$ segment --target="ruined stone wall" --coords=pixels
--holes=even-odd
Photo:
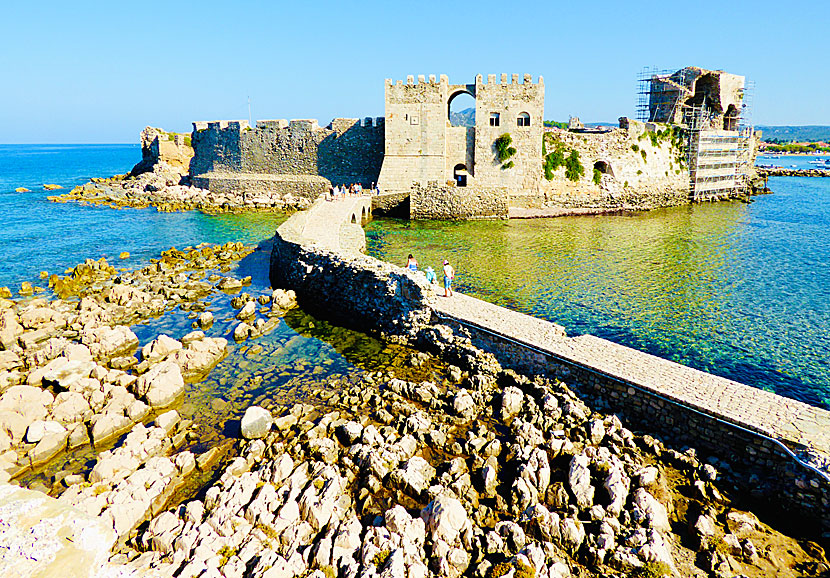
[[[184,134],[169,133],[161,129],[147,126],[143,129],[140,135],[142,154],[142,160],[131,171],[132,176],[153,170],[154,166],[159,162],[164,162],[173,167],[185,170],[187,169],[194,154],[193,148],[186,141]]]
[[[245,121],[194,123],[192,138],[195,154],[190,166],[194,182],[205,183],[209,186],[262,187],[277,182],[286,187],[291,187],[291,178],[275,179],[268,177],[275,175],[320,177],[315,180],[314,193],[327,189],[330,184],[345,184],[360,183],[367,188],[377,181],[383,157],[384,127],[383,119],[334,119],[328,127],[319,127],[316,120],[271,120],[259,121],[254,129]]]
[[[487,187],[475,186],[459,187],[452,185],[434,185],[425,187],[414,187],[410,192],[410,219],[428,219],[457,220],[491,218],[507,218],[509,205],[509,190],[504,187]]]
[[[534,84],[530,75],[503,75],[498,81],[496,75],[489,75],[486,84],[479,74],[473,84],[450,84],[446,76],[434,77],[408,77],[406,82],[387,80],[385,88],[386,116],[385,155],[379,183],[382,190],[390,192],[408,191],[414,187],[439,187],[453,181],[457,165],[465,166],[468,186],[506,188],[521,194],[539,194],[542,134],[544,110],[544,85],[542,77]],[[476,99],[476,127],[452,127],[448,119],[450,102],[460,94],[469,94]],[[497,138],[506,133],[510,134],[516,153],[510,160],[513,166],[506,168],[497,159],[494,144]],[[490,114],[499,114],[498,126],[491,126]]]
[[[545,135],[546,153],[551,154],[559,144],[563,147],[566,158],[572,150],[577,150],[584,174],[575,182],[566,178],[566,169],[563,165],[554,172],[552,180],[542,179],[541,190],[546,204],[550,206],[617,208],[634,209],[687,204],[689,196],[689,173],[686,165],[685,146],[680,135],[672,137],[667,126],[624,119],[622,123],[627,128],[616,128],[604,133],[574,132],[558,129],[548,129]],[[593,181],[595,164],[601,171],[599,185]]]

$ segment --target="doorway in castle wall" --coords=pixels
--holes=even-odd
[[[466,167],[464,164],[457,164],[454,168],[454,179],[457,186],[461,187],[465,187],[467,184],[467,177],[468,175]]]
[[[475,127],[475,115],[476,105],[475,98],[467,92],[458,92],[451,96],[448,102],[448,121],[451,126]]]

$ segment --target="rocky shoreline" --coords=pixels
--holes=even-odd
[[[807,169],[797,169],[781,167],[757,167],[757,171],[760,176],[765,178],[778,176],[797,177],[830,177],[830,170],[826,169],[809,168]]]
[[[734,471],[722,461],[701,462],[693,449],[673,450],[653,437],[629,431],[616,416],[596,412],[556,378],[519,375],[444,326],[421,327],[400,349],[409,352],[406,367],[364,371],[357,381],[322,380],[315,394],[279,402],[267,394],[235,398],[245,411],[238,428],[210,447],[199,447],[195,420],[180,415],[183,392],[209,372],[229,351],[227,339],[204,334],[220,316],[229,318],[226,336],[253,350],[260,345],[242,343],[269,332],[296,302],[291,292],[240,293],[246,282],[227,275],[233,265],[254,249],[232,243],[166,251],[150,265],[134,272],[118,271],[102,260],[83,263],[66,276],[49,278],[56,299],[25,297],[0,301],[0,390],[0,455],[7,480],[58,456],[74,444],[93,444],[94,458],[77,471],[61,470],[45,490],[58,497],[54,507],[81,517],[101,536],[88,575],[356,578],[360,576],[474,578],[592,576],[714,576],[819,575],[829,570],[820,546],[786,537],[732,503]],[[56,557],[45,534],[34,543],[15,518],[40,499],[1,488],[0,569],[23,574],[49,565]],[[195,330],[178,340],[161,333],[142,347],[132,328],[146,319],[170,314],[175,309],[189,313]],[[234,295],[225,314],[206,311],[206,299],[222,290]],[[222,459],[221,476],[209,474]]]
[[[187,170],[161,161],[156,161],[149,170],[136,174],[119,175],[109,178],[96,178],[63,194],[47,197],[54,202],[78,202],[104,206],[116,209],[153,207],[163,212],[198,210],[210,214],[234,212],[299,210],[307,208],[311,203],[307,198],[300,196],[270,194],[266,192],[256,194],[240,192],[213,192],[193,186]]]

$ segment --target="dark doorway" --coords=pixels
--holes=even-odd
[[[457,164],[454,168],[454,179],[457,186],[462,187],[467,187],[467,172],[465,164]]]

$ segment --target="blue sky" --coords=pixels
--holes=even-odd
[[[677,68],[691,64],[745,75],[756,83],[753,120],[757,124],[830,124],[830,52],[827,47],[830,4],[822,2],[721,1],[671,2],[593,0],[566,2],[437,2],[430,0],[415,2],[260,2],[248,1],[154,2],[37,2],[5,2],[0,14],[0,67],[4,80],[0,94],[0,143],[135,142],[144,125],[189,132],[191,120],[247,119],[249,95],[255,118],[318,118],[323,125],[335,117],[383,116],[383,79],[446,73],[454,83],[472,82],[476,73],[528,73],[545,76],[547,119],[564,120],[573,114],[586,121],[613,121],[620,116],[634,114],[637,75],[643,67]]]

